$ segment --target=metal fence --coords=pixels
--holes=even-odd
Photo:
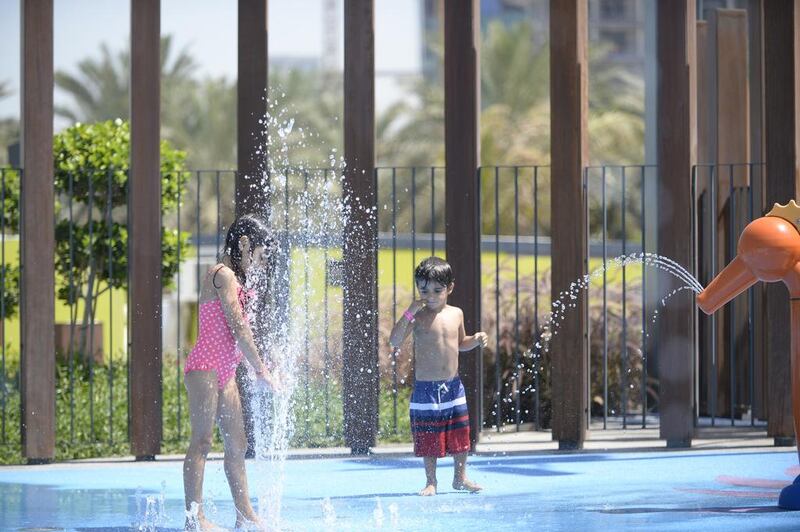
[[[17,168],[0,168],[0,286],[2,286],[2,297],[0,297],[0,318],[2,318],[2,329],[0,329],[0,441],[3,445],[19,443],[19,425],[9,422],[10,414],[19,408],[19,395],[14,391],[19,389],[18,352],[14,353],[13,337],[19,337],[19,323],[11,321],[19,315],[19,242],[16,236],[19,230],[19,208],[18,200],[22,171]]]
[[[126,444],[128,437],[127,234],[127,173],[108,171],[57,175],[56,243],[57,323],[57,431],[60,444]],[[481,216],[482,327],[491,339],[483,354],[483,419],[486,430],[536,430],[550,427],[549,353],[542,335],[550,310],[550,167],[541,166],[494,166],[480,168]],[[643,165],[585,168],[588,272],[597,271],[588,288],[590,378],[587,390],[593,427],[647,426],[657,422],[658,400],[657,351],[657,310],[664,295],[644,266],[626,265],[607,270],[617,256],[654,250],[648,236],[647,204],[655,186],[656,167]],[[334,207],[342,194],[339,169],[285,169],[271,173],[270,222],[282,245],[282,283],[276,285],[273,300],[282,306],[299,372],[295,400],[295,445],[330,445],[342,441],[341,361],[342,357],[342,222]],[[388,350],[388,337],[395,320],[414,296],[413,267],[427,255],[445,256],[445,176],[444,167],[388,167],[375,171],[378,211],[379,411],[379,436],[384,440],[405,440],[409,435],[407,409],[413,378],[411,341],[398,354]],[[202,276],[220,257],[225,231],[234,218],[235,171],[176,172],[162,176],[162,217],[165,278],[163,301],[163,353],[164,441],[179,443],[187,439],[189,428],[182,367],[197,335],[198,303]],[[699,360],[697,424],[716,424],[719,418],[755,424],[761,415],[763,370],[755,314],[759,289],[754,288],[731,304],[723,317],[698,317]],[[754,214],[761,179],[762,165],[697,166],[693,171],[695,272],[703,285],[729,260],[737,235]],[[13,445],[19,443],[19,331],[16,310],[19,300],[18,210],[20,170],[0,168],[2,318],[0,442]]]
[[[379,364],[380,388],[379,401],[379,431],[388,438],[409,434],[409,425],[407,412],[413,378],[413,342],[407,341],[398,352],[389,349],[388,341],[391,330],[398,317],[415,297],[414,268],[421,259],[434,255],[445,256],[444,184],[445,174],[443,167],[392,167],[377,168],[375,173],[377,194],[379,243],[378,260]]]
[[[607,166],[587,167],[583,173],[586,196],[586,215],[588,222],[588,272],[596,272],[588,294],[590,401],[590,416],[602,420],[602,429],[608,428],[610,419],[624,428],[637,423],[643,428],[654,421],[647,416],[657,411],[658,388],[656,351],[649,348],[656,338],[654,308],[648,290],[654,276],[643,264],[618,264],[614,259],[652,251],[653,245],[648,243],[646,202],[648,190],[656,185],[657,167],[651,165]]]
[[[763,334],[756,310],[761,304],[763,291],[760,285],[752,287],[710,317],[698,312],[698,365],[699,370],[697,419],[699,424],[716,425],[722,421],[732,426],[739,424],[755,425],[765,418],[764,406],[766,390],[765,352],[763,348]],[[760,163],[740,163],[742,164],[698,165],[693,168],[692,182],[695,230],[695,272],[702,285],[706,285],[734,258],[740,233],[749,222],[762,214],[760,206],[763,201],[764,165]]]

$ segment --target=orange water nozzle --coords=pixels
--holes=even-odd
[[[739,239],[736,258],[718,274],[705,290],[697,296],[697,304],[707,314],[711,314],[759,280],[768,282],[781,281],[785,282],[793,296],[800,295],[800,269],[797,264],[800,260],[800,207],[793,200],[785,206],[776,205],[769,214],[753,221],[746,226]]]

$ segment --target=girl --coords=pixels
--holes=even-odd
[[[266,225],[256,217],[242,216],[231,225],[226,237],[224,254],[219,263],[209,270],[203,282],[199,302],[199,332],[197,342],[185,363],[185,384],[188,394],[191,428],[191,438],[184,462],[184,482],[186,510],[193,512],[192,506],[196,506],[196,517],[187,514],[186,528],[196,526],[203,530],[215,527],[205,519],[202,506],[202,491],[205,461],[211,448],[214,423],[218,422],[224,442],[224,470],[229,483],[236,511],[236,527],[256,526],[263,528],[250,502],[245,467],[246,439],[239,393],[234,376],[243,355],[255,371],[256,378],[274,390],[277,384],[259,356],[245,311],[248,294],[243,290],[248,272],[269,267],[271,241]]]

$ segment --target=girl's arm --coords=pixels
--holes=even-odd
[[[217,292],[228,325],[246,359],[254,369],[257,376],[271,384],[272,378],[260,357],[254,342],[253,336],[240,305],[237,291],[238,285],[235,275],[231,269],[223,266],[214,277],[214,287]]]
[[[413,317],[425,304],[421,301],[418,300],[413,302],[396,323],[391,332],[389,342],[390,346],[394,349],[398,349],[402,344],[408,335],[414,328],[414,321],[409,319],[409,315]]]

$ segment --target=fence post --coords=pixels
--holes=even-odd
[[[738,201],[738,205],[731,196],[733,189],[749,186],[750,178],[747,165],[731,167],[725,164],[750,162],[749,101],[747,12],[743,10],[715,9],[709,12],[707,52],[708,56],[710,136],[711,162],[717,165],[717,211],[715,215],[718,247],[714,252],[718,255],[717,263],[722,267],[734,258],[736,250],[729,244],[738,240],[738,234],[731,234],[747,215],[747,202]],[[732,365],[739,365],[737,375],[746,369],[740,365],[746,361],[746,357],[734,355],[746,352],[748,343],[747,306],[742,304],[733,304],[719,310],[717,318],[717,367],[718,397],[716,405],[723,407],[716,415],[733,417],[732,402],[736,396],[736,385],[730,378]]]
[[[238,171],[236,175],[236,215],[251,214],[268,215],[268,191],[263,180],[267,167],[268,155],[266,149],[267,133],[267,125],[264,121],[267,112],[268,76],[268,0],[238,0],[238,70],[237,93],[237,163]]]
[[[53,271],[55,238],[54,227],[53,140],[53,0],[43,0],[35,2],[21,2],[22,47],[21,71],[22,154],[23,172],[21,178],[21,320],[21,425],[22,453],[29,463],[51,462],[55,456],[55,349],[54,345],[55,279]]]
[[[694,0],[682,0],[673,2],[658,2],[657,22],[658,94],[658,212],[658,251],[686,267],[691,266],[691,251],[689,243],[691,232],[691,174],[696,156],[696,47],[695,43],[696,7]],[[667,441],[667,447],[690,447],[694,429],[694,363],[692,333],[692,299],[687,291],[672,298],[670,310],[661,316],[658,357],[659,379],[660,436]]]
[[[343,396],[345,440],[353,454],[365,454],[376,444],[378,417],[377,251],[377,202],[374,159],[375,155],[374,124],[375,112],[374,93],[374,0],[344,0],[344,145],[346,166],[343,192],[350,209],[344,233],[344,259],[345,263],[343,325],[344,344],[343,361]]]
[[[797,197],[798,185],[798,98],[800,91],[797,68],[798,52],[798,18],[800,14],[800,0],[771,0],[763,3],[764,84],[765,149],[766,175],[765,206],[768,210],[776,202],[783,204]],[[793,425],[791,386],[789,302],[786,289],[779,283],[768,283],[766,287],[766,331],[768,386],[768,434],[774,438],[775,445],[794,446],[795,436]]]
[[[450,298],[451,304],[463,309],[466,334],[472,334],[481,328],[480,271],[481,234],[480,226],[479,125],[480,94],[479,89],[479,58],[480,28],[479,2],[475,0],[461,0],[457,2],[444,2],[444,36],[445,48],[444,71],[445,109],[445,180],[446,254],[456,276],[456,287]],[[480,348],[459,355],[459,372],[466,390],[470,420],[471,445],[473,450],[479,438],[482,422],[483,367]]]
[[[256,214],[267,220],[270,214],[269,194],[267,176],[267,125],[266,120],[268,88],[268,0],[238,0],[238,29],[237,132],[237,172],[235,178],[235,209],[237,217],[246,214]],[[247,442],[246,457],[255,456],[255,438],[249,382],[243,363],[237,370],[236,380],[240,395]],[[288,320],[288,305],[285,298],[272,297],[272,301],[282,306],[276,315]],[[288,282],[288,277],[276,277],[281,282]]]
[[[551,209],[552,275],[551,294],[554,302],[586,273],[586,236],[587,225],[584,201],[586,193],[583,186],[583,171],[587,158],[588,73],[587,54],[587,3],[581,0],[550,0],[551,142]],[[588,326],[586,314],[588,291],[582,291],[578,296],[578,307],[567,314],[552,342],[552,369],[553,439],[558,440],[560,449],[582,449],[585,438],[588,414]]]
[[[131,451],[137,460],[151,460],[159,453],[162,434],[162,354],[161,303],[162,290],[161,267],[161,198],[159,130],[160,96],[160,0],[137,0],[131,4],[131,135],[129,190],[129,251],[130,331],[131,354],[129,371],[130,393],[130,429]]]

